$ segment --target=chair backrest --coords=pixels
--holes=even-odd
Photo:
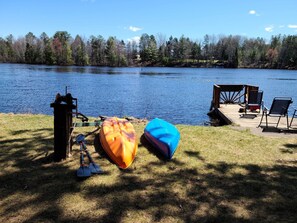
[[[261,105],[262,103],[263,95],[263,91],[259,90],[260,91],[256,90],[251,90],[250,92],[249,90],[248,99],[248,104],[252,104]]]
[[[269,114],[278,115],[286,115],[288,111],[289,105],[293,102],[291,97],[275,97],[273,100],[271,107],[269,111]]]

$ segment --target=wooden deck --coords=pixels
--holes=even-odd
[[[217,110],[216,112],[218,116],[224,120],[227,124],[231,124],[235,126],[252,129],[252,131],[261,132],[264,130],[265,124],[265,119],[262,123],[260,127],[258,127],[262,116],[262,112],[258,113],[253,113],[249,112],[246,116],[244,112],[239,112],[240,108],[244,108],[238,104],[221,104],[219,108],[215,109]],[[270,128],[266,129],[265,130],[265,131],[269,130],[279,132],[292,133],[296,133],[297,131],[297,118],[295,119],[294,119],[292,127],[288,131],[287,126],[287,121],[285,117],[282,117],[278,126],[278,129],[273,128],[274,124],[272,124],[277,122],[277,118],[268,117],[268,120]],[[291,120],[291,117],[289,117],[289,124]]]
[[[247,114],[239,111],[245,108],[239,104],[248,101],[248,98],[252,92],[256,91],[260,92],[259,87],[247,84],[215,84],[213,87],[213,96],[211,101],[211,105],[210,112],[207,114],[212,117],[217,118],[227,124],[231,124],[235,128],[249,128],[253,133],[260,134],[264,133],[264,131],[266,136],[268,132],[285,133],[281,135],[297,135],[292,133],[297,133],[297,115],[296,115],[291,127],[288,130],[287,123],[287,117],[281,117],[280,121],[276,129],[276,125],[278,121],[278,117],[268,117],[268,126],[266,126],[266,119],[264,116],[263,119],[264,119],[260,126],[259,126],[262,116],[262,111],[259,113],[253,112],[255,113],[248,112]],[[289,116],[289,125],[292,118]]]

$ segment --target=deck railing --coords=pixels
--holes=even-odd
[[[221,107],[220,106],[220,104],[238,104],[245,103],[247,99],[247,96],[250,90],[257,90],[260,88],[257,86],[242,84],[237,84],[239,85],[233,84],[228,84],[230,85],[223,84],[217,85],[219,84],[215,84],[213,88],[213,96],[211,105],[210,110]]]

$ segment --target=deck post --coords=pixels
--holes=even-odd
[[[213,108],[219,108],[220,106],[220,93],[221,89],[220,91],[220,86],[216,85],[214,85],[213,90]]]

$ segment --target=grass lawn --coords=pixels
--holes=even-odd
[[[253,135],[248,131],[235,130],[227,126],[221,127],[210,127],[177,125],[182,137],[179,146],[171,162],[163,160],[147,143],[142,136],[146,123],[142,122],[133,124],[139,136],[139,147],[135,162],[126,170],[120,170],[106,158],[98,146],[96,134],[87,138],[87,146],[97,164],[101,166],[106,174],[93,176],[81,182],[76,177],[76,171],[79,167],[79,146],[73,146],[73,157],[58,163],[52,162],[53,146],[53,117],[41,115],[24,115],[0,114],[0,222],[293,222],[297,222],[297,138],[272,138]],[[80,128],[76,130],[85,133],[91,129]]]

